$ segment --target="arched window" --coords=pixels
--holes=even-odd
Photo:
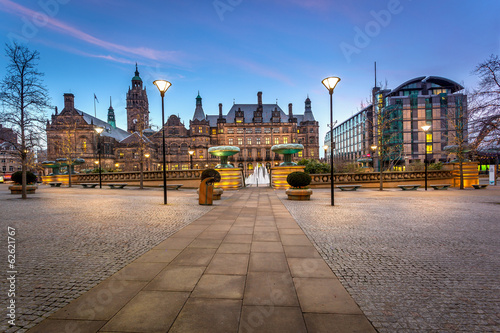
[[[175,155],[177,155],[179,152],[179,148],[177,144],[176,143],[172,143],[170,146],[170,154]]]

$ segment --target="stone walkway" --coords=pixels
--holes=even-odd
[[[374,329],[284,206],[272,189],[255,189],[236,193],[216,206],[211,211],[176,233],[130,264],[33,328],[28,332],[273,332],[375,332]]]

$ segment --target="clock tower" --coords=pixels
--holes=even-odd
[[[136,68],[135,75],[132,79],[132,87],[128,89],[127,96],[127,104],[126,108],[127,112],[127,130],[132,133],[137,131],[141,131],[145,129],[149,128],[149,105],[146,90],[146,88],[143,88],[143,82],[139,75],[137,64],[136,63]]]

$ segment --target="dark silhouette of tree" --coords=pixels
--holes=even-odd
[[[16,142],[12,142],[21,160],[22,170],[22,198],[26,200],[26,173],[29,160],[30,152],[34,152],[37,147],[41,147],[41,141],[43,140],[45,127],[45,110],[49,105],[48,91],[43,84],[43,73],[39,72],[37,68],[40,53],[36,50],[32,51],[25,46],[15,43],[11,45],[6,45],[5,54],[8,61],[5,77],[0,84],[0,99],[3,105],[0,115],[0,121],[4,122],[12,127],[18,137]]]

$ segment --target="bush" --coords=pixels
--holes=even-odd
[[[220,182],[221,178],[221,176],[219,172],[214,169],[207,169],[203,171],[201,175],[201,179],[202,181],[207,178],[211,177],[215,178],[213,182]]]
[[[14,183],[18,184],[22,184],[22,171],[17,171],[12,174],[11,179]],[[32,184],[36,183],[37,178],[36,175],[29,171],[28,172],[27,170],[26,175],[27,184]]]
[[[433,170],[441,170],[443,168],[443,164],[442,162],[438,162],[436,163],[432,163],[428,165],[428,169]]]
[[[305,167],[304,171],[309,174],[314,174],[329,173],[330,171],[330,165],[327,163],[320,163],[319,161],[312,159],[302,159],[296,164],[305,166]]]
[[[304,172],[291,172],[287,177],[287,183],[291,186],[295,188],[302,188],[308,186],[311,182],[312,179],[310,175]]]

